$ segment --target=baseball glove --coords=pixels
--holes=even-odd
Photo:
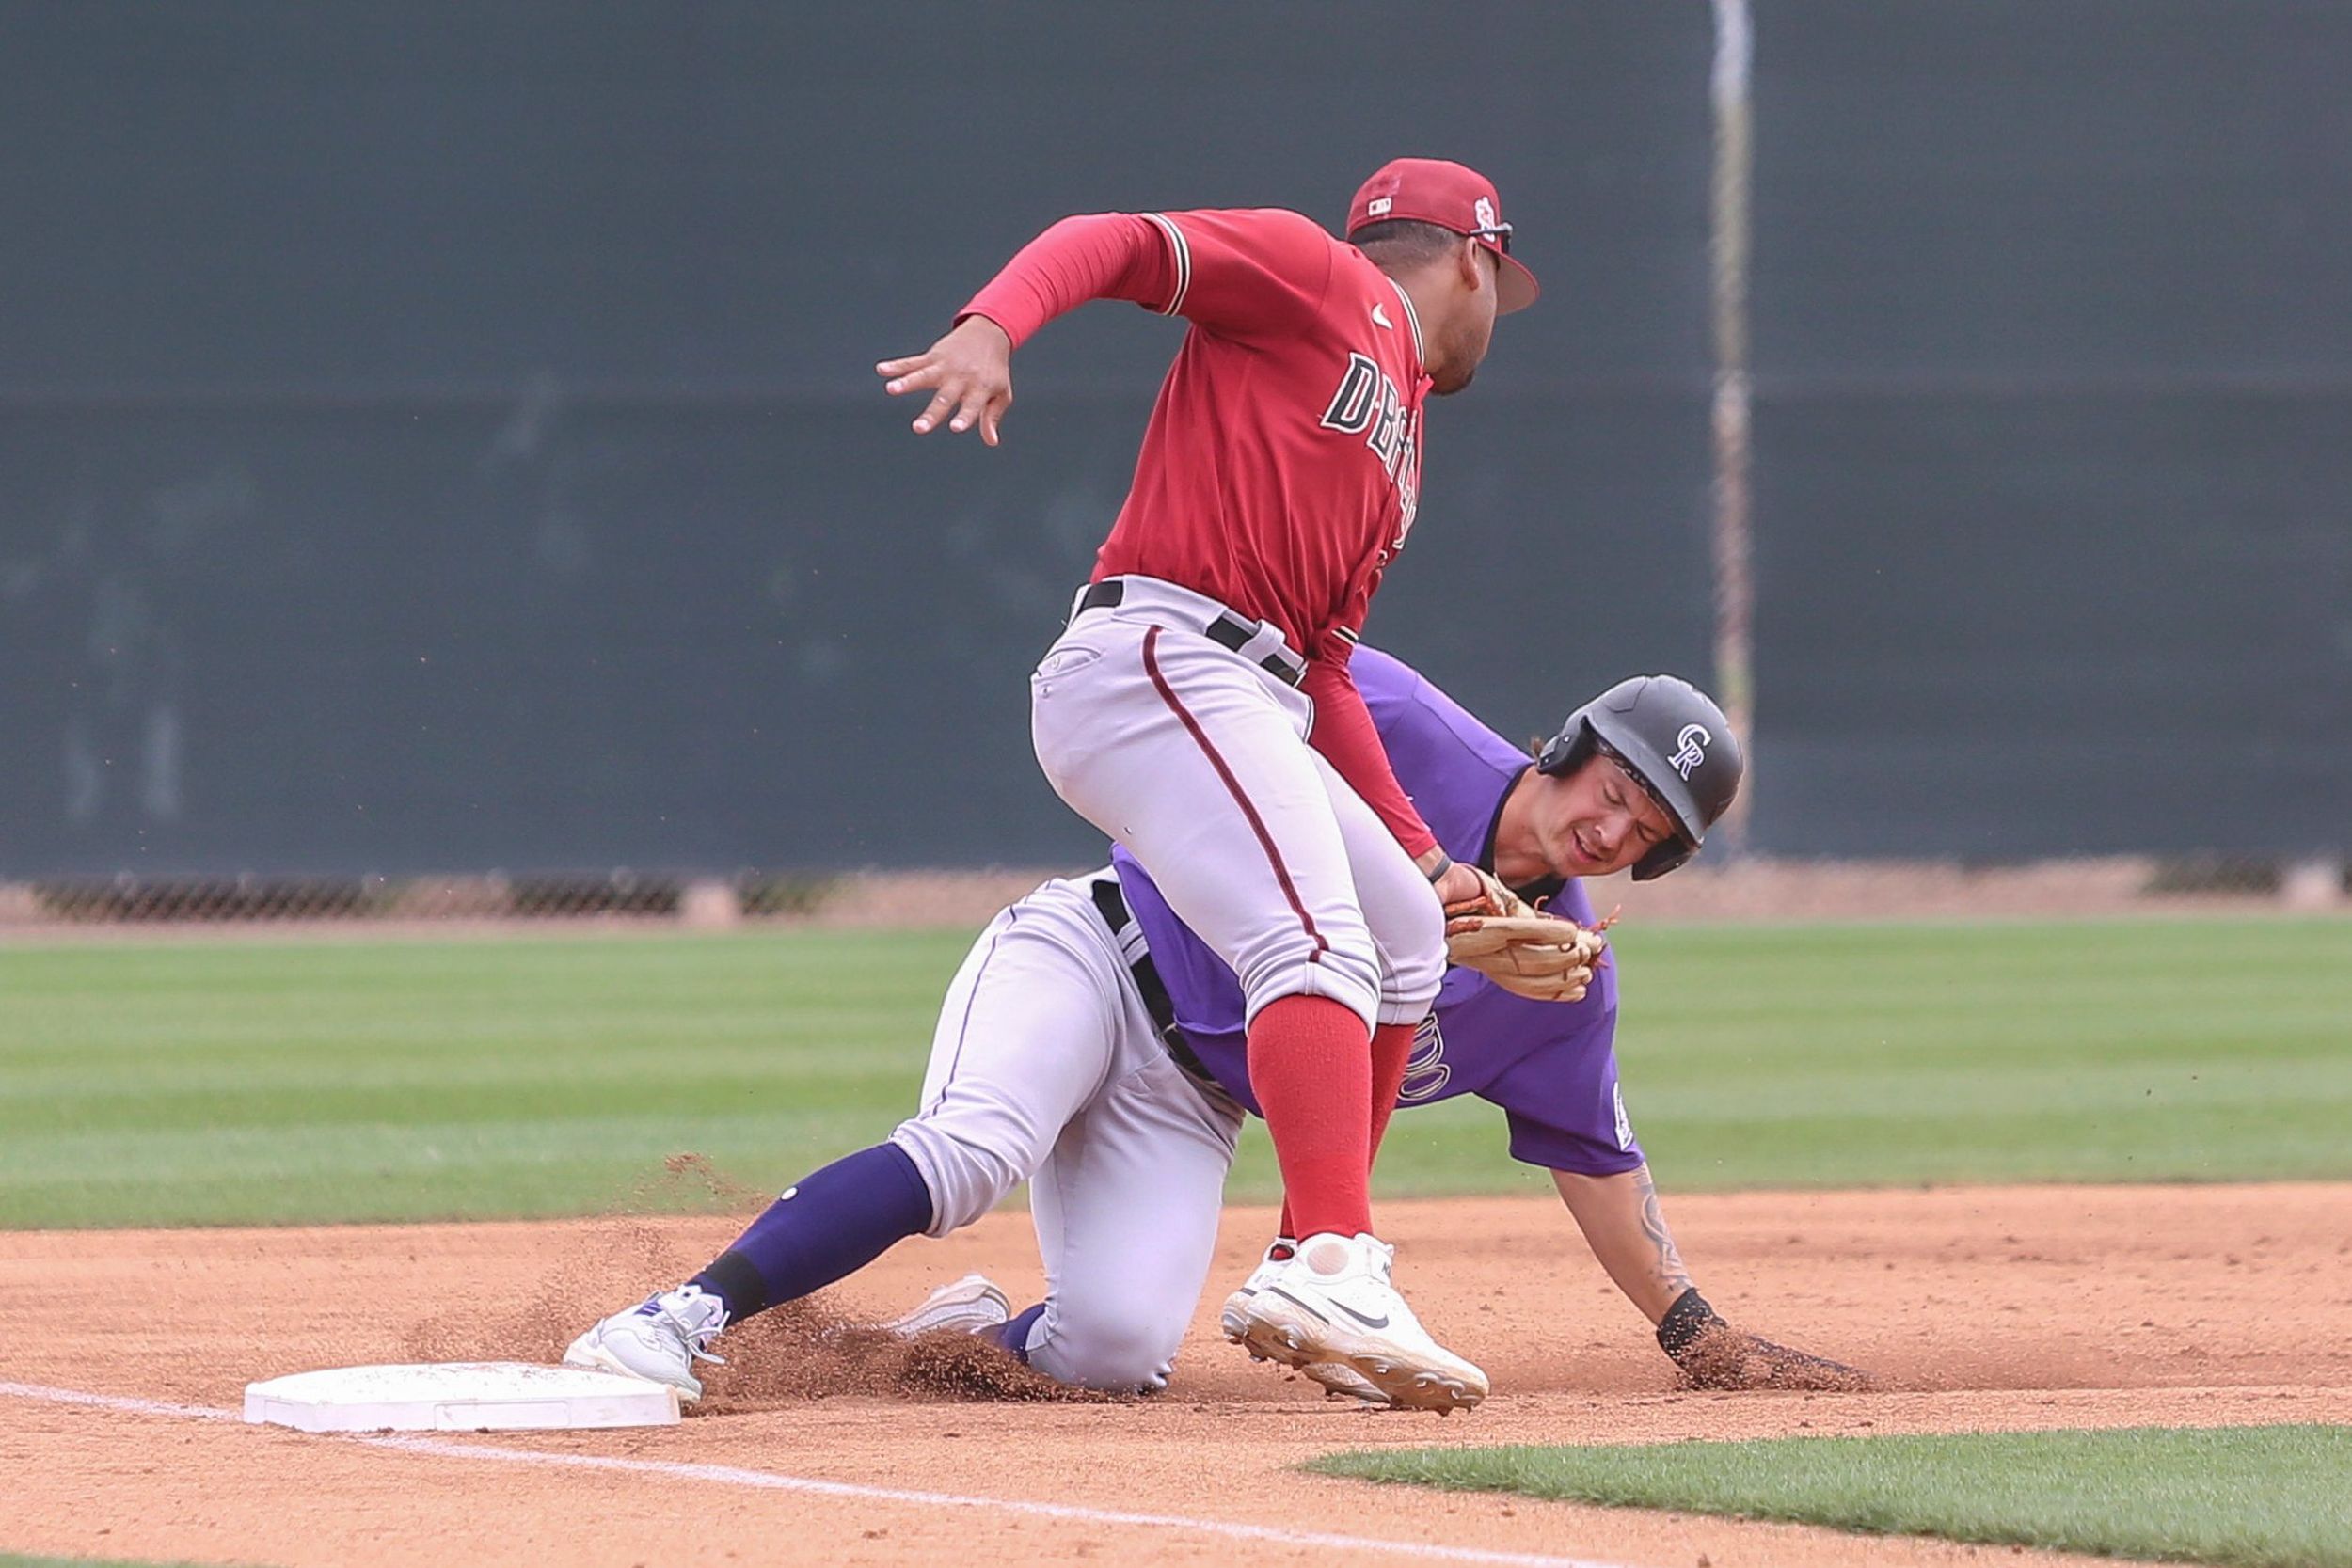
[[[1447,911],[1446,939],[1449,960],[1476,970],[1514,994],[1543,1001],[1572,1002],[1582,999],[1608,945],[1604,931],[1540,912],[1486,872],[1478,872],[1484,891],[1483,905],[1458,905]]]

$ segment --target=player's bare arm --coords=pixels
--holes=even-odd
[[[877,372],[886,378],[885,390],[895,397],[930,389],[933,395],[910,427],[918,435],[928,435],[945,420],[950,432],[958,435],[977,427],[985,445],[999,445],[1001,421],[1013,401],[1009,365],[1013,341],[1006,330],[986,316],[970,314],[928,350],[918,355],[878,362]]]
[[[1595,1256],[1618,1288],[1654,1326],[1662,1320],[1673,1302],[1693,1284],[1662,1217],[1653,1180],[1645,1164],[1631,1171],[1605,1177],[1553,1171],[1554,1181]]]

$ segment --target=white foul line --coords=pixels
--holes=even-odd
[[[944,1508],[977,1509],[1085,1524],[1173,1530],[1288,1546],[1383,1553],[1429,1560],[1504,1565],[1514,1568],[1628,1568],[1602,1560],[1366,1538],[1178,1515],[1152,1514],[1026,1500],[927,1492],[818,1480],[723,1465],[548,1452],[419,1436],[320,1434],[326,1439],[421,1455],[665,1477],[745,1488]],[[99,1408],[133,1414],[216,1421],[242,1421],[240,1412],[20,1383],[0,1382],[0,1397]]]

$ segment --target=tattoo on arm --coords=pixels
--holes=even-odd
[[[1645,1165],[1636,1169],[1634,1180],[1641,1200],[1641,1227],[1657,1254],[1655,1268],[1658,1277],[1668,1290],[1676,1294],[1692,1288],[1692,1281],[1675,1243],[1665,1224],[1653,1180]]]

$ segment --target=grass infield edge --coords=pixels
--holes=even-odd
[[[2352,1426],[2285,1423],[2222,1427],[2154,1427],[1683,1441],[1642,1445],[1518,1446],[1341,1451],[1297,1466],[1324,1476],[1605,1507],[1642,1509],[1834,1529],[1861,1536],[1923,1536],[1973,1545],[2010,1546],[2241,1568],[2352,1568],[2352,1509],[2341,1478],[2352,1470]],[[2154,1484],[2180,1488],[2173,1496],[2101,1487],[2100,1478],[2135,1460],[2160,1462]],[[1688,1466],[1699,1457],[1785,1465],[1777,1475],[1696,1478]],[[2284,1475],[2307,1489],[2310,1510],[2281,1520],[2275,1497],[2248,1497]],[[1822,1499],[1829,1459],[1856,1461],[1841,1497]],[[1931,1465],[1958,1496],[1935,1495],[1923,1477]],[[2017,1497],[2020,1479],[2035,1495]]]

